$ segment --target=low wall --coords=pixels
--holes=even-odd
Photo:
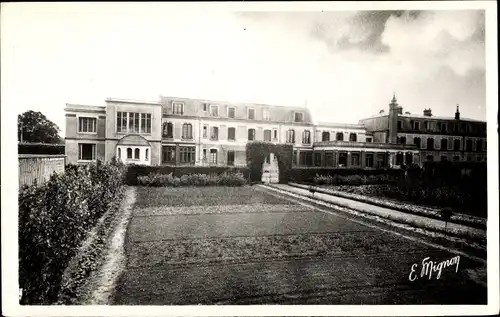
[[[53,172],[62,173],[65,171],[65,163],[66,155],[43,155],[23,154],[19,154],[18,160],[19,164],[19,187],[26,185],[31,185],[35,183],[35,181],[39,184],[43,183],[49,179]]]

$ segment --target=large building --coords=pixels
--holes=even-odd
[[[404,164],[415,163],[420,164],[426,160],[486,160],[485,122],[460,118],[458,111],[455,118],[433,117],[428,109],[422,117],[403,112],[395,97],[390,104],[388,115],[383,112],[373,117],[361,120],[358,124],[345,124],[322,122],[314,123],[308,107],[288,107],[272,105],[242,103],[160,96],[159,100],[151,102],[114,99],[107,99],[104,106],[89,106],[66,104],[66,146],[67,162],[75,164],[84,163],[100,159],[109,162],[114,156],[125,163],[152,165],[187,165],[246,166],[245,150],[247,142],[260,141],[289,144],[294,146],[293,166],[344,168],[396,168]],[[273,165],[274,157],[270,154],[266,164]]]
[[[367,131],[372,133],[374,142],[393,144],[413,144],[420,150],[423,162],[428,161],[486,161],[486,122],[461,117],[458,105],[454,117],[448,117],[432,116],[432,109],[425,109],[422,115],[407,112],[403,112],[403,108],[399,105],[395,96],[393,96],[388,113],[383,110],[378,114],[372,117],[360,120],[359,123],[365,127]]]

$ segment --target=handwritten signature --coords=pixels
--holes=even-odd
[[[427,257],[422,260],[420,275],[421,278],[428,276],[429,281],[432,277],[433,273],[437,273],[436,279],[439,279],[441,276],[443,268],[444,269],[451,266],[456,265],[456,272],[458,272],[459,263],[460,259],[460,256],[456,256],[452,258],[438,263],[437,262],[429,261],[430,257]],[[411,271],[409,275],[409,280],[414,281],[419,278],[417,271],[418,263],[416,263],[411,266]]]

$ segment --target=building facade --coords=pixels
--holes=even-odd
[[[486,160],[485,122],[461,119],[457,110],[456,119],[431,117],[430,110],[423,117],[404,113],[394,97],[390,105],[389,114],[380,113],[376,116],[362,120],[357,124],[343,124],[323,122],[313,123],[312,115],[307,108],[245,103],[234,103],[208,100],[160,96],[158,101],[141,101],[114,99],[107,99],[104,106],[66,105],[66,153],[68,163],[79,164],[98,160],[109,161],[114,157],[127,164],[161,165],[246,166],[246,146],[248,142],[259,141],[293,145],[293,165],[301,167],[349,168],[397,168],[404,164],[414,163],[419,164],[432,158],[459,160]],[[271,153],[266,159],[264,170],[274,171],[278,167],[275,158]]]
[[[414,114],[407,112],[403,113],[403,108],[399,105],[395,96],[389,105],[389,112],[381,111],[378,115],[358,121],[373,135],[374,142],[405,145],[410,144],[414,145],[420,150],[422,161],[486,161],[486,122],[461,117],[458,105],[454,117],[442,117],[432,116],[432,109],[425,109],[422,115]]]

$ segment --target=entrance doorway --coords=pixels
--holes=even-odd
[[[265,159],[262,165],[262,182],[267,183],[279,183],[279,169],[277,157],[272,153],[270,153]]]

